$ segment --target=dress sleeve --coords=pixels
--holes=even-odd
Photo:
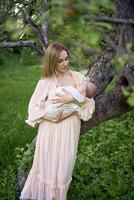
[[[41,122],[42,122],[42,118],[44,115],[45,105],[45,101],[47,96],[48,90],[48,83],[43,80],[39,80],[35,89],[29,103],[28,108],[28,119],[24,121],[27,123],[33,127],[34,127]]]
[[[93,98],[86,98],[86,100],[84,104],[82,105],[84,106],[79,107],[78,112],[78,114],[81,120],[82,119],[83,121],[87,121],[92,118],[93,114],[95,110],[95,102]]]

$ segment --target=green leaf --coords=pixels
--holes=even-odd
[[[111,30],[113,30],[113,26],[111,24],[104,22],[96,22],[96,24],[104,28]]]
[[[126,46],[126,48],[128,51],[132,49],[132,43],[127,43]]]
[[[122,88],[123,95],[126,97],[128,97],[130,95],[130,91],[129,93],[125,88]]]
[[[127,103],[132,107],[134,107],[134,94],[132,94],[129,98],[128,96]]]

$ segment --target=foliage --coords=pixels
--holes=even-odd
[[[15,155],[16,160],[16,164],[20,173],[21,171],[24,175],[26,173],[27,175],[27,173],[30,169],[32,164],[33,158],[35,147],[35,140],[30,144],[26,144],[26,148],[28,149],[16,147],[18,148],[15,149],[16,153],[16,157]]]
[[[15,197],[17,193],[16,180],[16,172],[13,166],[9,165],[9,167],[5,169],[4,168],[1,175],[0,173],[0,199],[3,200],[15,200]]]
[[[128,105],[132,107],[134,107],[134,86],[132,86],[132,90],[133,91],[129,92],[124,88],[122,88],[123,93],[127,100]]]
[[[104,123],[97,127],[91,130],[80,138],[78,154],[74,172],[73,175],[73,180],[69,192],[68,200],[77,199],[82,200],[86,199],[97,200],[116,200],[121,199],[119,200],[134,199],[134,194],[133,190],[134,186],[134,175],[133,171],[134,167],[133,158],[134,151],[133,147],[134,141],[134,128],[133,124],[134,116],[134,112],[130,113],[125,115],[120,118],[115,119]]]
[[[21,50],[18,48],[14,49],[0,49],[0,68],[4,68],[3,67],[4,64],[4,67],[9,68],[17,66],[19,63],[20,67],[20,68],[25,67],[26,67],[37,64],[41,63],[41,59],[37,54],[36,52],[30,49],[26,48],[21,49]]]
[[[50,25],[48,34],[50,41],[55,42],[60,42],[66,45],[70,49],[71,55],[71,60],[79,66],[86,67],[92,62],[96,54],[98,54],[101,49],[109,43],[114,34],[115,27],[107,23],[101,22],[96,22],[90,18],[90,20],[85,19],[87,15],[91,17],[95,15],[104,15],[105,13],[111,17],[115,12],[115,8],[114,4],[110,1],[78,1],[80,0],[74,1],[69,1],[63,0],[62,2],[58,1],[52,0],[49,5],[48,13],[49,23]]]
[[[110,40],[113,36],[115,27],[107,23],[101,22],[96,22],[91,19],[87,20],[86,16],[105,15],[112,16],[116,11],[115,5],[109,0],[105,0],[99,1],[95,0],[87,1],[76,1],[68,0],[59,1],[51,0],[46,3],[43,1],[38,0],[34,1],[33,0],[25,1],[20,0],[16,1],[9,0],[7,3],[0,7],[0,11],[2,19],[0,23],[2,27],[0,34],[0,41],[7,41],[32,40],[40,44],[41,42],[38,34],[34,32],[32,28],[28,23],[25,16],[24,12],[27,11],[36,25],[39,30],[46,19],[49,25],[48,29],[48,33],[49,43],[54,42],[58,42],[62,43],[70,49],[70,56],[73,64],[75,64],[80,67],[87,67],[92,60],[95,56]],[[8,8],[11,3],[10,9]]]

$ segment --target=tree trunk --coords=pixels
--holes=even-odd
[[[97,94],[95,98],[96,106],[96,110],[94,114],[92,119],[90,119],[90,122],[83,122],[81,127],[81,131],[82,133],[106,120],[119,116],[126,112],[127,112],[132,109],[126,104],[126,100],[122,94],[122,87],[129,88],[133,85],[134,85],[134,62],[132,61],[127,63],[122,70],[120,74],[118,74],[117,85],[117,86],[113,92],[106,94],[102,94],[104,90],[108,83],[112,80],[115,75],[114,67],[113,69],[112,69],[108,67],[108,62],[111,58],[111,57],[115,55],[118,56],[123,54],[126,53],[126,48],[125,48],[127,43],[132,43],[130,44],[134,45],[134,25],[118,24],[117,27],[117,31],[116,35],[115,40],[117,47],[115,52],[107,50],[105,52],[98,60],[96,64],[92,67],[90,71],[88,71],[87,76],[88,76],[90,81],[91,81],[97,85]],[[116,3],[117,3],[118,11],[118,18],[123,18],[127,20],[129,18],[134,19],[134,2],[130,0],[117,0]]]

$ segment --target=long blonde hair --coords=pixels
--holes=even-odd
[[[43,76],[43,78],[50,77],[52,77],[55,73],[55,75],[57,74],[56,71],[58,64],[59,59],[61,51],[65,50],[67,53],[68,55],[68,51],[63,45],[56,43],[49,45],[47,49],[46,50],[44,60]]]

